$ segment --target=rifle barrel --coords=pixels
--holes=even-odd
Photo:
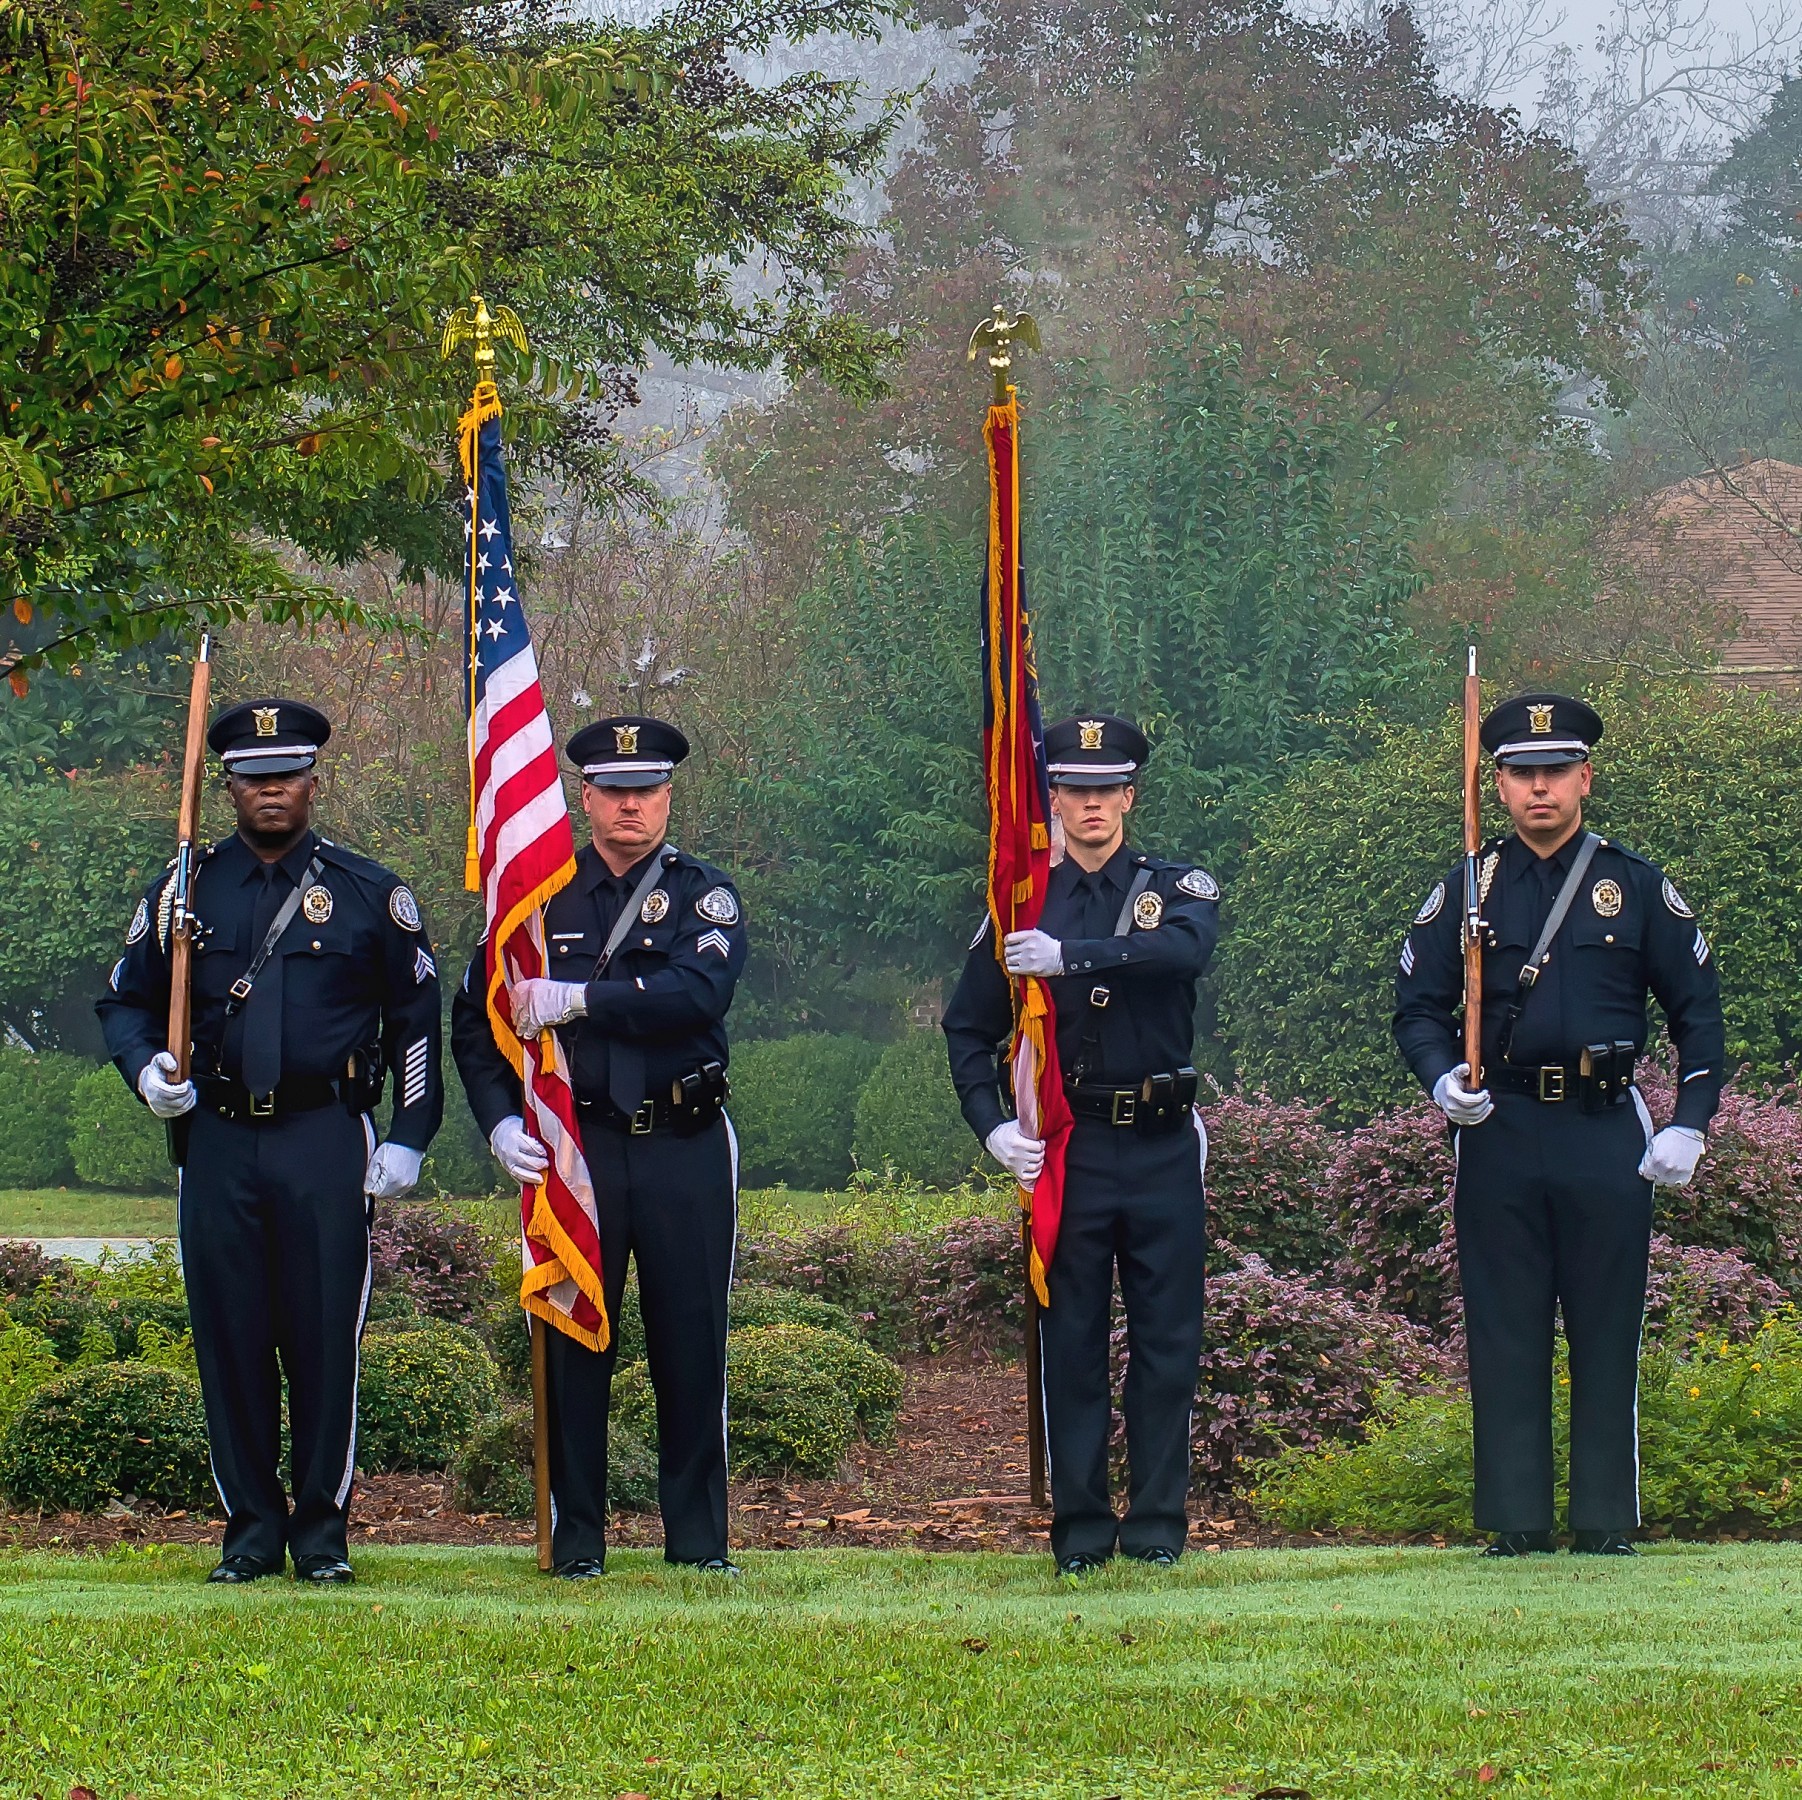
[[[205,736],[210,695],[210,634],[203,634],[192,675],[184,754],[176,865],[172,886],[171,925],[171,981],[167,1046],[177,1062],[177,1082],[189,1077],[191,1057],[191,977],[194,917],[191,905],[195,847],[198,835],[201,787],[204,774]]]
[[[1481,825],[1480,800],[1480,722],[1481,704],[1476,647],[1469,648],[1463,695],[1463,827],[1465,871],[1463,942],[1465,974],[1464,989],[1464,1055],[1470,1071],[1469,1086],[1481,1085],[1482,929],[1479,854]]]

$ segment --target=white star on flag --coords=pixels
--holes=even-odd
[[[505,634],[505,626],[503,620],[495,619],[486,626],[486,630],[491,639],[497,639]]]
[[[499,527],[493,519],[487,519],[480,528],[479,535],[486,540],[491,539],[498,534]]]
[[[477,559],[477,568],[479,573],[486,573],[489,569],[489,562],[485,553],[479,553]]]
[[[515,602],[516,596],[512,591],[506,588],[497,588],[492,595],[492,602],[502,607]]]

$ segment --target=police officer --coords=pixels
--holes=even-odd
[[[192,976],[192,1076],[179,1082],[168,1041],[172,876],[163,874],[140,900],[99,1010],[111,1056],[131,1088],[183,1139],[179,1236],[216,1484],[227,1516],[222,1559],[207,1579],[237,1584],[281,1571],[287,1552],[303,1581],[350,1582],[346,1521],[354,1471],[358,1353],[369,1292],[371,1202],[408,1192],[442,1116],[440,989],[415,897],[391,872],[312,831],[316,757],[332,728],[311,705],[271,698],[222,711],[207,736],[223,763],[238,831],[202,853],[191,886],[197,924]],[[283,1376],[288,1386],[293,1500],[291,1512],[278,1467]],[[397,1083],[389,1138],[378,1146],[370,1115],[391,1068]]]
[[[1484,947],[1480,1086],[1461,1056],[1463,867],[1431,889],[1402,945],[1394,1033],[1405,1058],[1454,1127],[1458,1161],[1455,1213],[1475,1424],[1475,1525],[1495,1535],[1487,1555],[1516,1556],[1554,1549],[1551,1393],[1554,1309],[1561,1309],[1570,1367],[1570,1524],[1576,1553],[1627,1555],[1639,1520],[1636,1385],[1655,1184],[1686,1185],[1698,1163],[1723,1084],[1724,1032],[1716,967],[1709,943],[1679,889],[1642,855],[1585,830],[1582,813],[1603,721],[1586,703],[1559,694],[1527,693],[1498,706],[1483,723],[1480,740],[1495,759],[1497,792],[1516,829],[1482,847],[1479,869]],[[1646,993],[1659,1000],[1679,1057],[1673,1121],[1657,1132],[1632,1076],[1647,1039]]]
[[[1205,1134],[1193,1105],[1198,1081],[1191,1060],[1196,982],[1216,945],[1219,889],[1205,870],[1129,850],[1124,832],[1149,742],[1131,721],[1102,715],[1063,720],[1045,733],[1054,812],[1067,852],[1051,872],[1039,929],[1008,934],[998,959],[987,920],[978,932],[943,1020],[953,1079],[968,1123],[993,1156],[1029,1189],[1039,1177],[1044,1147],[1006,1113],[997,1071],[1015,1023],[1011,976],[1048,976],[1056,1008],[1058,1054],[1075,1123],[1068,1145],[1063,1210],[1039,1323],[1053,1508],[1052,1547],[1060,1572],[1079,1576],[1102,1566],[1117,1550],[1156,1565],[1174,1564],[1186,1543],[1190,1419],[1201,1351],[1205,1257]],[[1117,1262],[1130,1350],[1124,1400],[1130,1471],[1129,1511],[1117,1520],[1108,1485],[1110,1308]]]
[[[584,1153],[594,1181],[606,1310],[617,1321],[629,1254],[636,1264],[650,1375],[657,1402],[660,1503],[667,1560],[733,1576],[739,1572],[726,1555],[725,1337],[736,1224],[737,1149],[724,1109],[728,1049],[724,1022],[747,952],[740,898],[724,873],[666,843],[672,775],[690,749],[682,732],[653,718],[623,716],[599,720],[571,738],[566,754],[583,775],[582,800],[592,840],[577,853],[575,877],[546,906],[545,931],[553,978],[516,984],[515,1025],[522,1038],[565,1025]],[[609,1392],[618,1344],[597,1353],[554,1330],[547,1336],[554,1569],[567,1580],[604,1573]],[[506,1173],[520,1183],[536,1183],[547,1165],[545,1148],[523,1126],[520,1080],[495,1043],[485,1014],[479,953],[452,1006],[453,1053],[473,1111]]]

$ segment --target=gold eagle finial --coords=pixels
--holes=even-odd
[[[445,323],[440,354],[447,361],[462,343],[474,341],[473,355],[478,381],[493,379],[495,360],[494,344],[497,339],[510,345],[522,355],[528,354],[528,343],[523,326],[516,313],[503,303],[491,311],[480,293],[471,295],[471,306],[457,308]]]
[[[1043,350],[1035,318],[1030,313],[1022,312],[1010,320],[1003,305],[997,302],[991,314],[974,329],[969,342],[968,360],[973,362],[986,348],[990,368],[994,378],[994,396],[996,405],[1005,405],[1014,345],[1036,352]]]

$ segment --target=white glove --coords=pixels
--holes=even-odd
[[[490,1135],[490,1147],[497,1160],[509,1175],[522,1185],[535,1185],[544,1177],[550,1159],[544,1146],[527,1132],[520,1116],[510,1115],[499,1122]]]
[[[586,1015],[585,984],[544,979],[528,979],[515,985],[511,991],[512,1005],[515,1029],[522,1038],[534,1039],[544,1031]]]
[[[1673,1125],[1657,1131],[1638,1166],[1638,1175],[1660,1186],[1682,1187],[1690,1182],[1706,1146],[1706,1134],[1694,1128]]]
[[[197,1103],[197,1093],[192,1080],[172,1081],[178,1066],[172,1052],[157,1052],[139,1075],[138,1089],[153,1114],[162,1119],[173,1119],[193,1109]]]
[[[392,1199],[409,1192],[418,1181],[423,1160],[423,1152],[389,1141],[378,1144],[367,1165],[363,1186],[365,1194],[375,1199]]]
[[[1008,974],[1048,977],[1063,974],[1062,943],[1039,929],[1007,933],[1003,943],[1004,964]]]
[[[1432,1091],[1432,1098],[1453,1124],[1460,1127],[1474,1126],[1484,1121],[1494,1110],[1493,1100],[1487,1089],[1469,1089],[1462,1084],[1470,1075],[1469,1062],[1462,1062],[1440,1077]]]
[[[1008,1120],[995,1127],[985,1140],[985,1145],[991,1155],[1028,1191],[1034,1187],[1043,1166],[1045,1147],[1042,1140],[1028,1136],[1016,1121]]]

